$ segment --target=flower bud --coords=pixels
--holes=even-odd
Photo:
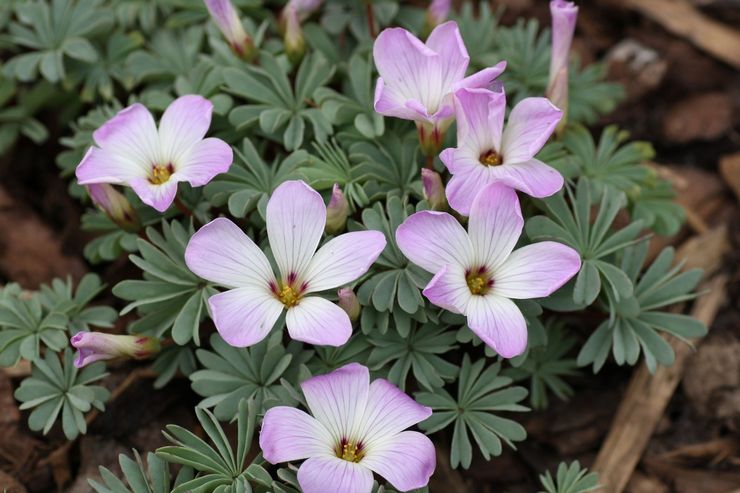
[[[567,105],[568,67],[569,55],[577,19],[578,7],[572,2],[564,0],[551,0],[550,7],[552,22],[551,56],[548,87],[546,94],[553,104],[563,111],[563,117],[558,125],[558,131],[562,131],[567,121]]]
[[[245,32],[238,12],[230,0],[205,0],[206,6],[214,22],[215,22],[235,53],[242,58],[246,60],[251,60],[255,53],[255,49],[254,44],[250,36]]]
[[[338,298],[339,296],[338,306],[346,312],[352,322],[359,318],[361,308],[357,297],[351,288],[345,287],[338,290]]]
[[[423,189],[423,196],[429,203],[432,209],[438,211],[447,209],[447,202],[445,194],[445,190],[440,174],[428,168],[422,168],[421,173]]]
[[[432,0],[426,12],[424,32],[429,33],[438,25],[442,23],[447,19],[451,6],[451,0]]]
[[[305,54],[306,48],[303,33],[296,9],[289,6],[283,10],[283,17],[285,24],[285,29],[283,38],[285,51],[291,63],[295,65],[299,64]]]
[[[144,359],[157,354],[160,350],[160,343],[158,339],[152,337],[136,335],[116,335],[97,332],[80,332],[71,337],[71,345],[78,350],[74,363],[77,369],[100,360],[107,360],[119,357],[137,359]]]
[[[329,234],[335,234],[344,229],[349,215],[349,204],[341,189],[338,184],[334,184],[331,197],[327,209],[327,214],[325,227],[325,231]]]
[[[113,221],[124,230],[130,232],[135,232],[139,230],[141,226],[135,210],[126,197],[109,184],[88,184],[87,189],[92,201],[100,209]]]
[[[299,21],[303,22],[312,14],[319,9],[323,2],[323,0],[290,0],[286,6],[286,8],[290,8],[294,9],[298,17]]]

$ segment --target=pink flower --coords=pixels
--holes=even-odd
[[[325,225],[327,213],[322,197],[302,181],[286,181],[275,190],[267,204],[266,217],[268,240],[281,276],[276,278],[266,254],[229,219],[218,218],[205,225],[191,237],[184,257],[190,270],[205,279],[231,288],[209,298],[210,312],[219,333],[227,343],[239,347],[251,346],[266,337],[283,310],[287,310],[286,323],[289,334],[294,339],[313,344],[339,346],[345,343],[351,334],[351,322],[344,310],[324,298],[308,294],[332,289],[353,281],[365,273],[381,253],[386,243],[384,235],[377,231],[363,231],[347,233],[333,238],[317,250]]]
[[[509,358],[519,355],[527,348],[527,327],[524,317],[512,300],[545,297],[557,290],[579,271],[581,263],[579,255],[574,249],[559,243],[549,241],[536,243],[513,250],[522,231],[523,221],[516,192],[503,184],[491,184],[479,192],[472,205],[467,233],[456,219],[447,213],[424,211],[413,214],[395,231],[399,248],[411,261],[435,275],[422,293],[434,304],[452,312],[465,315],[470,329],[500,355]]]
[[[124,109],[93,133],[93,138],[97,146],[90,148],[76,169],[77,181],[83,185],[103,183],[129,185],[145,204],[163,212],[171,205],[176,195],[178,182],[187,181],[193,186],[204,186],[215,176],[228,170],[233,158],[231,147],[221,139],[204,137],[210,125],[213,104],[199,95],[187,95],[177,99],[170,104],[162,117],[158,129],[151,114],[142,104],[136,103]]]
[[[118,335],[95,332],[79,332],[70,339],[71,345],[78,350],[74,363],[77,369],[100,360],[107,360],[119,357],[138,359],[148,358],[160,351],[160,342],[155,338],[137,335]]]
[[[506,107],[506,99],[503,92],[494,92],[483,89],[461,89],[455,93],[457,120],[457,147],[445,149],[439,157],[452,175],[446,189],[447,197],[451,207],[463,215],[469,215],[475,195],[487,185],[494,182],[500,182],[534,197],[546,197],[556,192],[564,185],[561,173],[533,157],[547,141],[561,117],[562,113],[545,98],[526,98],[516,105],[511,112],[505,130],[503,123]]]
[[[139,230],[141,226],[136,212],[126,197],[109,184],[103,183],[101,184],[92,184],[87,186],[88,192],[93,203],[121,228],[126,231],[135,232]]]
[[[570,50],[578,14],[578,9],[573,2],[562,0],[551,0],[550,5],[552,20],[552,29],[551,56],[548,87],[546,92],[551,101],[559,108],[567,112],[568,94],[568,63]]]
[[[505,62],[500,62],[496,66],[484,69],[468,77],[465,74],[470,60],[456,23],[451,21],[435,27],[425,44],[403,28],[389,28],[380,33],[374,44],[373,55],[380,76],[377,82],[373,107],[379,114],[416,121],[420,133],[422,148],[428,155],[436,153],[446,130],[454,119],[453,93],[460,88],[488,87],[505,68]]]
[[[242,58],[249,59],[254,55],[254,44],[250,36],[245,32],[238,12],[230,0],[205,0],[205,4],[211,17],[218,27],[234,52]]]
[[[308,379],[301,386],[312,416],[294,408],[282,406],[270,408],[265,414],[259,439],[264,458],[272,464],[307,459],[298,470],[298,481],[304,493],[370,493],[373,485],[373,472],[383,477],[398,490],[407,491],[426,486],[435,468],[435,449],[430,439],[421,433],[405,429],[428,418],[432,412],[430,408],[420,405],[387,380],[379,379],[369,382],[369,371],[365,366],[352,363],[330,373]]]

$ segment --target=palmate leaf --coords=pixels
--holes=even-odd
[[[99,55],[87,37],[106,31],[114,19],[109,11],[102,7],[102,0],[54,0],[46,2],[36,0],[16,4],[15,12],[19,22],[12,22],[9,27],[10,37],[16,45],[25,47],[31,51],[13,57],[4,67],[5,74],[23,81],[35,80],[38,72],[45,79],[54,84],[67,78],[66,57],[86,63],[96,62]]]
[[[475,6],[475,2],[464,2],[459,13],[456,17],[462,37],[469,54],[471,67],[478,70],[482,69],[497,63],[501,59],[493,60],[499,55],[494,53],[501,29],[498,25],[498,19],[503,11],[503,6],[498,7],[496,12],[492,12],[490,2],[480,1]]]
[[[48,137],[48,129],[33,116],[39,106],[46,102],[54,93],[48,83],[42,82],[36,84],[30,91],[22,88],[13,80],[0,73],[0,155],[4,154],[14,143],[21,134],[37,144],[44,142]],[[2,43],[2,37],[0,33],[0,46]]]
[[[143,271],[143,280],[125,280],[118,283],[112,290],[115,295],[130,302],[121,312],[122,316],[136,308],[143,316],[131,324],[129,328],[131,332],[163,337],[169,330],[174,341],[182,346],[191,340],[200,345],[199,329],[201,320],[207,315],[206,301],[211,295],[216,294],[215,288],[191,272],[185,264],[184,254],[188,241],[194,232],[192,224],[185,226],[174,220],[168,223],[162,220],[162,234],[152,227],[146,229],[147,240],[137,238],[137,244],[140,255],[131,255],[130,260]]]
[[[32,359],[32,375],[24,379],[14,394],[15,398],[22,402],[20,410],[33,409],[28,418],[29,428],[34,431],[41,431],[47,435],[61,413],[63,431],[68,440],[73,440],[80,433],[84,434],[87,429],[84,415],[94,407],[101,411],[105,408],[104,403],[111,394],[104,387],[90,384],[106,376],[105,366],[102,362],[94,363],[80,370],[73,365],[73,352],[69,348],[65,348],[61,363],[57,354],[52,351],[47,351],[43,359],[39,358]]]
[[[192,71],[197,64],[204,38],[204,29],[200,26],[194,26],[188,29],[180,31],[158,30],[150,41],[145,47],[130,54],[126,61],[125,71],[134,77],[137,82],[155,79],[173,82],[177,76],[185,76]]]
[[[294,85],[290,82],[286,70],[273,55],[263,51],[260,56],[260,65],[246,65],[241,68],[227,68],[223,72],[227,90],[236,96],[254,103],[238,106],[231,111],[228,119],[240,132],[257,123],[261,131],[265,136],[277,142],[281,142],[284,148],[290,151],[298,149],[302,144],[306,135],[306,128],[310,126],[315,140],[322,142],[333,132],[332,125],[319,108],[311,101],[317,89],[325,84],[333,76],[334,68],[319,52],[306,56],[298,70]]]
[[[155,454],[170,463],[191,467],[196,473],[194,478],[182,482],[173,489],[172,493],[200,492],[245,493],[268,491],[283,492],[295,492],[292,488],[286,487],[273,479],[263,466],[264,462],[260,455],[254,462],[248,463],[247,458],[255,433],[258,409],[254,401],[245,398],[239,401],[237,414],[235,418],[238,427],[236,449],[230,444],[222,427],[212,412],[196,406],[196,416],[207,437],[208,441],[179,426],[169,425],[164,435],[174,445],[158,448]]]
[[[545,490],[538,493],[584,493],[597,490],[602,487],[598,483],[598,474],[594,472],[589,473],[587,469],[581,467],[578,461],[574,461],[569,466],[565,463],[559,463],[556,476],[554,480],[549,471],[540,476],[540,480]]]
[[[64,313],[69,319],[69,333],[74,334],[81,331],[90,331],[90,326],[107,328],[112,327],[117,315],[115,310],[107,306],[88,307],[87,305],[105,288],[96,274],[88,273],[80,280],[75,291],[71,278],[67,278],[66,282],[55,278],[50,285],[41,285],[40,290],[40,300],[43,306],[50,311]]]
[[[618,231],[612,231],[612,225],[620,209],[626,205],[624,194],[611,187],[603,187],[595,218],[591,220],[592,201],[591,185],[585,177],[578,180],[575,196],[566,190],[537,202],[548,216],[534,216],[526,222],[526,234],[534,241],[546,239],[558,241],[574,248],[581,254],[582,266],[575,280],[570,282],[554,296],[541,300],[544,307],[559,310],[575,310],[590,305],[604,289],[609,290],[610,312],[616,311],[615,303],[632,296],[633,290],[632,280],[612,261],[615,253],[634,243],[643,226],[642,221],[634,221]],[[565,199],[566,192],[570,199],[570,206]]]
[[[501,364],[496,363],[484,369],[487,360],[480,360],[472,364],[470,358],[466,353],[458,377],[456,398],[444,389],[437,389],[433,392],[421,392],[414,395],[421,404],[429,406],[433,409],[433,415],[419,425],[426,433],[433,433],[449,426],[453,427],[450,462],[453,468],[460,466],[467,469],[471,464],[473,451],[470,439],[471,434],[485,460],[502,453],[502,441],[514,448],[514,442],[524,440],[526,436],[526,430],[515,421],[498,416],[495,412],[521,412],[529,410],[518,403],[527,397],[527,390],[522,387],[510,387],[512,379],[499,375]]]
[[[611,302],[616,308],[613,316],[601,323],[581,349],[577,361],[580,366],[591,364],[595,373],[602,367],[611,350],[616,362],[621,365],[625,363],[632,365],[636,363],[641,353],[645,355],[645,362],[651,372],[655,371],[658,363],[668,365],[673,363],[674,353],[671,347],[658,332],[665,332],[685,341],[706,335],[707,327],[696,319],[687,315],[663,311],[666,307],[695,297],[694,289],[701,278],[702,271],[698,269],[681,272],[681,265],[673,265],[674,253],[673,247],[664,249],[647,269],[640,274],[648,249],[647,241],[625,249],[620,265],[635,285],[633,296],[617,303]]]
[[[155,360],[152,365],[152,370],[158,375],[153,384],[154,388],[158,389],[163,387],[168,383],[179,373],[185,376],[192,374],[197,368],[196,359],[193,350],[190,346],[182,346],[174,345],[165,348],[157,355]]]
[[[296,381],[296,368],[291,366],[296,350],[296,346],[292,346],[293,352],[289,352],[281,343],[281,331],[276,329],[269,338],[249,348],[236,348],[229,345],[217,334],[213,334],[210,339],[212,350],[198,349],[196,355],[203,369],[190,374],[193,390],[204,398],[198,406],[205,408],[213,408],[214,413],[219,419],[230,420],[236,415],[240,400],[245,397],[251,398],[255,407],[261,413],[276,402],[288,405],[296,402],[280,382],[281,376],[290,381]]]
[[[367,358],[367,364],[370,369],[386,373],[386,378],[400,388],[405,389],[408,375],[411,370],[414,378],[423,388],[432,391],[454,380],[458,373],[458,366],[447,361],[441,356],[457,348],[454,331],[447,331],[448,327],[435,325],[430,323],[422,325],[414,323],[413,327],[406,336],[401,336],[396,330],[384,335],[369,336],[369,340],[373,347]]]
[[[263,219],[265,218],[266,205],[270,195],[277,186],[286,180],[298,178],[297,168],[311,159],[309,154],[301,149],[284,158],[276,158],[271,164],[264,161],[260,153],[249,138],[245,138],[240,149],[234,148],[236,158],[228,172],[219,175],[208,184],[204,190],[205,197],[214,205],[218,206],[227,205],[231,215],[238,218],[243,217],[256,208]]]
[[[501,375],[513,378],[514,382],[529,380],[530,390],[530,403],[534,409],[544,409],[548,407],[548,390],[562,400],[567,400],[573,393],[573,388],[562,378],[578,375],[576,359],[564,357],[576,345],[576,339],[565,332],[564,326],[557,324],[548,324],[545,331],[546,339],[543,344],[532,347],[531,338],[529,350],[522,361],[511,360],[513,367],[504,369]]]
[[[171,487],[171,476],[167,462],[150,452],[146,456],[146,466],[138,451],[133,450],[134,460],[123,454],[119,454],[119,462],[125,481],[117,477],[107,468],[100,466],[99,470],[103,484],[91,479],[87,480],[96,493],[170,493],[172,487],[176,488],[181,484],[193,478],[193,470],[188,467],[181,468],[174,482]]]
[[[41,298],[37,293],[26,295],[16,288],[11,287],[3,289],[4,294],[0,299],[0,367],[6,367],[15,365],[21,357],[28,360],[32,360],[40,356],[42,344],[53,351],[59,351],[67,345],[68,339],[67,328],[69,320],[66,314],[62,311],[51,311],[43,306]]]

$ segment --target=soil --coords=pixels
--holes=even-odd
[[[615,123],[631,132],[633,138],[647,140],[655,145],[657,169],[675,184],[678,202],[686,206],[690,219],[680,233],[670,238],[654,238],[655,245],[687,245],[684,251],[696,253],[691,260],[724,277],[723,302],[707,336],[685,362],[682,383],[675,389],[636,466],[624,480],[629,493],[728,493],[740,491],[740,268],[740,217],[737,206],[740,195],[740,71],[630,6],[635,2],[604,1],[581,3],[575,49],[583,60],[609,60],[609,78],[625,83],[628,99],[597,127]],[[118,471],[117,456],[135,447],[143,454],[165,443],[160,431],[170,422],[194,428],[193,397],[186,380],[178,380],[155,394],[147,375],[133,383],[92,425],[88,434],[63,451],[64,437],[59,431],[44,437],[27,430],[27,412],[19,412],[11,394],[26,370],[18,368],[0,372],[0,492],[90,491],[85,478],[97,475],[98,464]],[[57,143],[67,129],[51,127],[51,138],[42,147],[22,139],[0,161],[0,283],[16,281],[29,290],[58,276],[78,278],[95,269],[110,286],[130,268],[118,263],[92,268],[80,255],[89,236],[78,228],[83,207],[66,193],[67,184],[52,161],[61,149]],[[567,459],[591,466],[614,425],[615,412],[629,395],[624,393],[637,368],[619,367],[610,362],[596,377],[584,368],[580,377],[569,379],[577,392],[568,403],[553,398],[548,410],[528,414],[523,420],[529,439],[489,462],[478,456],[468,471],[451,471],[443,449],[430,491],[530,493],[539,489],[537,475]],[[707,17],[728,27],[740,25],[740,10],[733,1],[685,0]],[[522,15],[538,17],[543,25],[549,24],[547,2],[536,0],[505,0],[504,25]],[[114,368],[106,383],[111,389],[132,370],[130,365]],[[54,122],[54,114],[40,116],[45,123]],[[104,301],[120,302],[108,293]]]

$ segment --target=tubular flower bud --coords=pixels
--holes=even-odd
[[[578,7],[572,2],[561,0],[551,0],[550,5],[552,20],[552,46],[548,88],[546,94],[553,104],[563,111],[564,115],[557,128],[559,133],[567,123],[568,87],[568,67],[569,55],[578,14]]]
[[[217,25],[235,53],[246,60],[250,60],[255,55],[255,49],[253,41],[249,35],[245,32],[238,12],[230,0],[205,0],[206,6],[213,20]]]
[[[160,344],[158,339],[146,336],[134,335],[118,335],[95,332],[79,332],[71,338],[71,344],[78,350],[74,363],[76,367],[80,368],[97,361],[116,358],[145,359],[157,354],[160,350]]]
[[[124,230],[130,232],[137,232],[140,228],[140,223],[135,210],[126,197],[109,184],[102,183],[92,184],[87,186],[88,192],[94,204],[100,208],[108,217]]]
[[[283,19],[285,23],[285,28],[283,40],[286,54],[291,62],[296,65],[300,62],[305,54],[306,48],[303,33],[296,9],[289,6],[283,12]]]
[[[356,321],[359,317],[361,308],[357,297],[351,288],[345,287],[338,290],[338,295],[339,299],[338,304],[347,314],[351,321]]]
[[[425,31],[430,32],[438,25],[442,23],[447,19],[451,6],[451,0],[432,0],[426,12],[425,23]]]
[[[349,213],[349,204],[341,189],[338,184],[334,184],[330,201],[327,207],[327,212],[325,230],[328,234],[335,234],[344,229]]]
[[[443,210],[447,208],[447,199],[446,199],[444,186],[440,174],[427,168],[422,168],[421,172],[424,198],[428,201],[433,210]]]

